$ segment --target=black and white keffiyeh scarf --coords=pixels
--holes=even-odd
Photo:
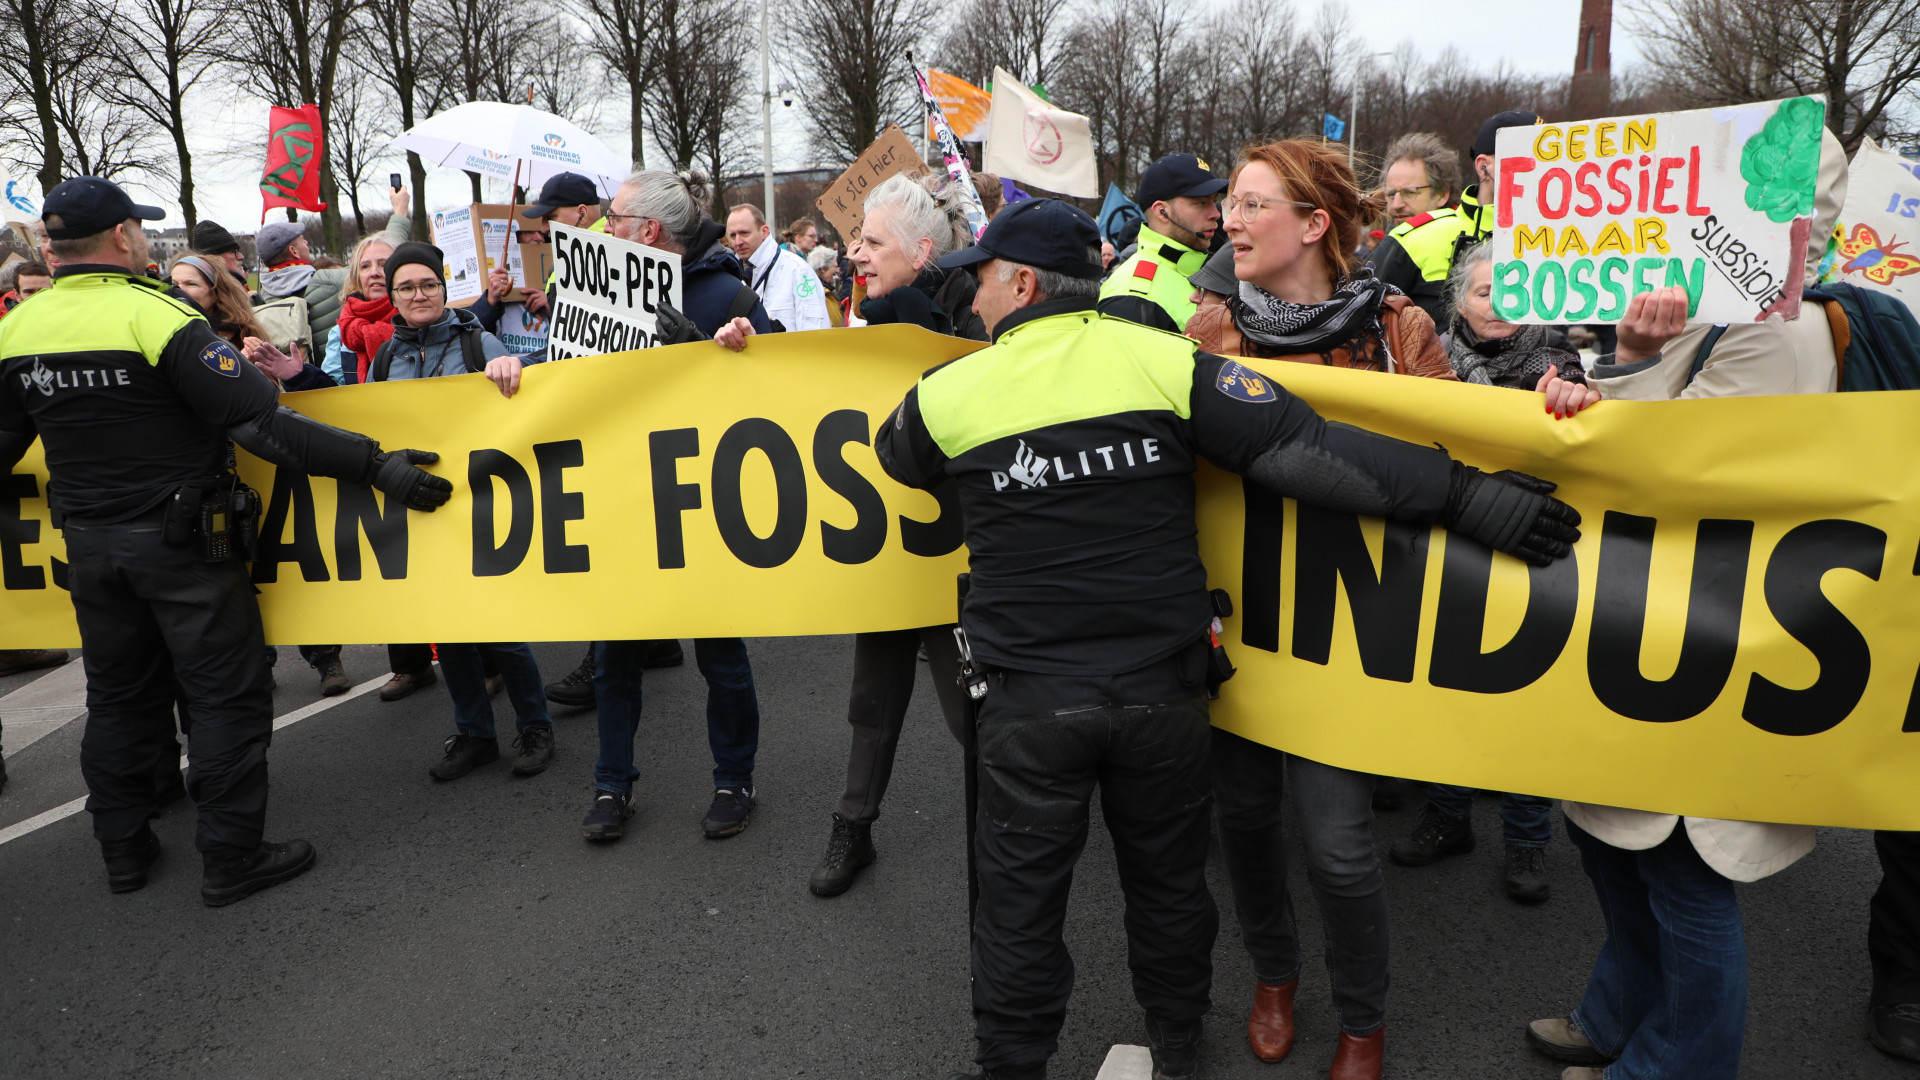
[[[1460,381],[1532,391],[1550,366],[1557,366],[1562,377],[1575,382],[1585,382],[1578,354],[1551,344],[1547,326],[1522,324],[1508,337],[1482,340],[1473,330],[1467,318],[1455,311],[1446,342],[1451,363]]]
[[[1234,323],[1242,336],[1262,347],[1283,354],[1314,353],[1325,355],[1343,347],[1351,347],[1358,356],[1366,336],[1382,337],[1380,314],[1383,301],[1400,290],[1372,276],[1370,268],[1361,269],[1338,284],[1331,299],[1313,304],[1298,304],[1280,299],[1249,282],[1241,281],[1233,306]]]

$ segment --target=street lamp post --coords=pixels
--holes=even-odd
[[[770,74],[769,0],[761,0],[761,44],[763,144],[764,166],[764,215],[769,229],[776,231],[775,212],[773,149],[773,136],[771,120],[771,101],[773,93]]]

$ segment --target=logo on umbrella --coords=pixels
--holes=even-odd
[[[28,200],[15,192],[19,182],[9,179],[5,187],[5,197],[7,202],[23,212],[37,214],[37,208]]]
[[[553,133],[549,133],[544,136],[544,141],[546,145],[557,149],[565,147],[566,141],[559,135]]]

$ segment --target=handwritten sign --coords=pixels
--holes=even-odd
[[[1920,313],[1920,253],[1912,249],[1920,242],[1920,161],[1901,157],[1865,139],[1850,165],[1847,198],[1822,266],[1823,281],[1840,281],[1893,293]]]
[[[1797,319],[1818,180],[1825,106],[1822,97],[1802,97],[1759,104],[1502,129],[1496,140],[1498,182],[1495,197],[1493,300],[1498,317],[1514,323],[1614,323],[1624,316],[1631,296],[1673,284],[1687,289],[1690,322],[1731,323],[1759,321],[1774,312]]]
[[[549,358],[554,360],[648,348],[657,344],[658,306],[664,301],[679,309],[682,303],[681,260],[677,254],[555,222],[552,227],[555,267],[553,309],[547,328]]]
[[[850,241],[857,234],[864,217],[864,202],[868,193],[877,185],[896,174],[920,175],[931,171],[908,136],[897,125],[889,124],[885,130],[840,177],[836,179],[816,201],[816,205],[842,236]]]

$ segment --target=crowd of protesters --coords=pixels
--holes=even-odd
[[[1071,313],[1075,324],[1155,327],[1186,335],[1205,363],[1259,358],[1488,385],[1539,395],[1543,410],[1564,419],[1606,401],[1834,392],[1839,368],[1825,319],[1689,328],[1684,293],[1668,287],[1635,297],[1618,327],[1562,328],[1505,323],[1491,304],[1494,134],[1540,118],[1518,109],[1489,118],[1463,159],[1438,136],[1411,132],[1390,144],[1375,188],[1362,188],[1344,151],[1312,139],[1250,146],[1229,173],[1182,153],[1152,163],[1134,192],[1140,219],[1124,234],[1103,237],[1087,214],[980,173],[972,191],[947,176],[891,177],[868,193],[861,232],[833,247],[809,218],[776,233],[760,207],[741,203],[715,222],[709,183],[696,173],[638,170],[606,198],[589,178],[563,173],[546,183],[525,216],[605,231],[682,257],[684,314],[702,337],[736,350],[765,333],[900,323],[1008,349]],[[1332,1080],[1380,1077],[1388,1015],[1389,913],[1373,824],[1385,781],[1210,730],[1189,804],[1155,793],[1181,831],[1159,835],[1105,799],[1115,837],[1140,843],[1121,858],[1130,951],[1157,1077],[1195,1076],[1193,1048],[1210,993],[1213,905],[1193,858],[1211,811],[1256,985],[1235,997],[1253,1053],[1275,1063],[1292,1050],[1294,996],[1304,959],[1289,886],[1282,822],[1290,816],[1326,935],[1325,956],[1341,1030]],[[1579,1003],[1546,1002],[1523,1036],[1576,1080],[1735,1077],[1748,998],[1746,957],[1735,885],[1777,873],[1813,848],[1811,828],[1565,803],[1565,828],[1604,912],[1606,938]],[[1098,765],[1072,793],[1024,805],[1008,776],[1047,768],[976,744],[964,634],[950,624],[854,635],[847,776],[810,889],[823,898],[845,893],[876,856],[874,832],[921,662],[926,664],[949,732],[991,769],[981,782],[1022,812],[981,811],[982,891],[973,932],[981,1077],[1027,1080],[1045,1075],[1072,985],[1060,928],[1066,884],[1031,875],[1070,873],[1085,814]],[[443,251],[412,236],[404,188],[384,231],[360,239],[337,268],[323,268],[299,224],[274,223],[257,232],[258,280],[250,283],[236,238],[208,221],[162,273],[218,336],[287,392],[481,372],[509,399],[543,353],[516,356],[496,334],[511,280],[495,269],[475,303],[449,305]],[[445,680],[454,728],[428,772],[449,783],[503,757],[491,698],[504,693],[516,716],[511,771],[533,777],[554,763],[553,707],[596,707],[600,741],[583,839],[615,842],[632,814],[643,670],[684,663],[680,642],[598,641],[563,679],[545,682],[527,643],[394,643],[381,700],[395,701]],[[1875,840],[1886,876],[1871,911],[1871,1038],[1885,1052],[1920,1062],[1920,834],[1880,833]],[[747,643],[734,638],[695,640],[692,650],[705,682],[714,795],[702,827],[716,841],[750,826],[760,716]],[[1500,793],[1506,895],[1529,905],[1550,899],[1551,799]],[[1471,789],[1429,784],[1413,831],[1388,845],[1389,858],[1415,868],[1474,848]],[[897,434],[876,447],[897,479],[933,482],[926,461],[953,472],[963,451]],[[51,245],[0,283],[0,318],[55,283],[61,265]],[[1846,156],[1826,134],[1812,235],[1831,233],[1845,192]],[[337,646],[300,646],[327,696],[350,689]],[[988,709],[1047,697],[995,659]],[[63,650],[0,652],[0,674],[65,662]],[[902,407],[903,428],[955,384],[928,377]],[[965,213],[974,198],[995,224],[976,239]],[[554,297],[529,286],[527,310],[545,311]]]

